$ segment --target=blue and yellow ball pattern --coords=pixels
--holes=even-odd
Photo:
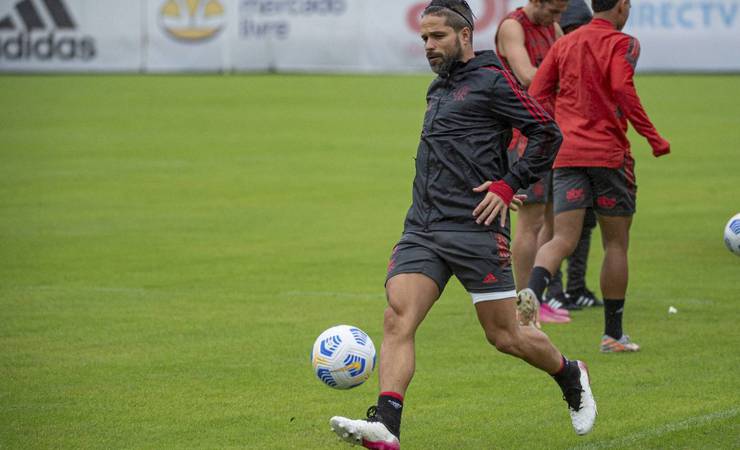
[[[357,327],[346,325],[338,325],[328,329],[319,335],[314,344],[311,356],[312,364],[315,374],[320,381],[333,388],[340,389],[349,389],[361,385],[371,376],[376,364],[376,353],[374,345],[370,337],[363,331]]]

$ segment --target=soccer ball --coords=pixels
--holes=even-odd
[[[330,328],[319,335],[314,344],[311,358],[314,372],[320,381],[333,388],[340,389],[349,389],[358,386],[366,381],[375,369],[376,355],[374,344],[368,335],[357,327],[346,325],[339,325]]]
[[[740,213],[738,213],[729,220],[725,227],[724,232],[724,240],[725,244],[730,251],[739,256],[740,256]]]

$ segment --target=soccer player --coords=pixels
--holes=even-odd
[[[597,224],[596,216],[592,208],[586,208],[582,232],[575,250],[567,259],[567,292],[563,290],[561,270],[557,270],[547,288],[545,302],[552,307],[573,310],[591,307],[603,306],[603,304],[586,285],[586,275],[591,236],[593,230]],[[569,0],[567,9],[560,16],[559,24],[564,34],[568,34],[591,21],[592,17],[592,12],[584,0]]]
[[[588,373],[584,362],[567,360],[553,345],[545,334],[534,327],[520,325],[517,319],[516,294],[510,265],[508,217],[510,208],[518,206],[513,196],[518,188],[525,188],[550,168],[561,139],[559,130],[550,116],[524,92],[492,51],[474,52],[472,39],[474,22],[471,10],[464,0],[433,0],[422,13],[421,34],[430,68],[438,75],[427,90],[427,107],[416,157],[416,171],[412,191],[412,203],[405,220],[403,234],[391,254],[385,287],[388,305],[385,311],[379,370],[380,391],[376,405],[370,408],[367,419],[354,420],[343,417],[332,417],[329,424],[341,439],[373,449],[400,449],[401,419],[406,392],[415,371],[415,332],[442,292],[453,273],[470,294],[486,339],[500,351],[512,355],[553,376],[564,394],[576,433],[585,434],[591,430],[596,416],[596,406],[590,389]],[[505,154],[512,128],[518,128],[529,140],[520,159],[510,168]]]
[[[495,36],[496,50],[506,68],[511,71],[525,88],[529,86],[539,65],[554,42],[563,34],[557,21],[568,5],[567,0],[530,0],[526,5],[511,12],[501,21]],[[515,278],[517,289],[523,289],[526,285],[534,262],[534,258],[538,248],[552,237],[552,222],[551,173],[549,170],[544,177],[534,183],[526,190],[521,192],[527,196],[522,207],[518,210],[518,220],[512,243],[512,252]],[[554,309],[547,303],[543,302],[540,307],[539,318],[540,322],[557,323],[571,322],[568,313],[565,309]],[[526,139],[518,130],[514,130],[514,136],[509,147],[509,156],[511,161],[516,161],[519,154],[527,145]]]
[[[636,205],[636,188],[633,159],[626,134],[628,120],[638,133],[647,138],[655,158],[670,153],[670,144],[658,134],[643,108],[633,83],[634,70],[640,53],[640,46],[637,39],[621,32],[629,16],[630,0],[591,0],[595,16],[591,22],[556,42],[541,65],[530,88],[530,93],[549,109],[554,107],[556,120],[563,131],[564,141],[554,163],[554,237],[538,251],[527,289],[519,292],[523,320],[534,320],[535,308],[549,279],[564,258],[572,252],[578,242],[586,208],[592,207],[597,214],[605,251],[600,280],[605,312],[605,330],[601,342],[601,352],[635,352],[640,347],[623,333],[622,322],[628,277],[628,249],[629,231]]]

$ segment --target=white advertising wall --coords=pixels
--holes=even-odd
[[[197,71],[217,72],[229,71],[407,72],[428,71],[418,30],[420,13],[429,1],[409,0],[5,0],[0,0],[0,72],[115,71],[172,72]],[[630,20],[624,31],[638,37],[643,47],[638,67],[642,71],[695,71],[699,72],[740,71],[740,0],[633,0]],[[527,0],[468,0],[477,17],[474,42],[477,49],[492,48],[497,25],[508,11],[524,4]]]
[[[364,52],[360,47],[365,41],[369,22],[365,15],[374,2],[353,0],[274,1],[268,0],[238,0],[236,14],[238,22],[231,50],[233,68],[237,70],[265,70],[336,71],[364,71],[373,69],[365,62]]]
[[[631,9],[630,17],[623,31],[638,38],[641,44],[641,54],[637,70],[648,71],[740,71],[740,0],[635,0]]]
[[[382,71],[384,67],[395,67],[397,71],[429,71],[428,65],[424,55],[423,43],[419,36],[420,16],[428,1],[407,1],[386,1],[383,6],[368,8],[366,15],[368,22],[375,24],[367,30],[363,45],[363,51],[370,67]],[[503,0],[470,0],[469,3],[476,16],[473,42],[476,49],[492,49],[496,27],[506,14],[517,5],[525,3]]]
[[[77,0],[0,0],[0,71],[31,71],[35,72],[60,71],[86,72],[91,71],[133,71],[141,69],[143,47],[142,42],[141,23],[144,16],[142,8],[144,1]]]

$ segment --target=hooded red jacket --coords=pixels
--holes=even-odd
[[[552,167],[596,167],[619,168],[631,157],[630,146],[626,133],[629,119],[637,132],[647,139],[656,157],[670,152],[670,144],[659,135],[642,107],[633,82],[634,70],[640,51],[639,42],[635,38],[616,30],[612,23],[603,19],[595,18],[588,24],[556,41],[541,64],[529,89],[530,95],[540,102],[555,118],[563,134],[563,143]]]

